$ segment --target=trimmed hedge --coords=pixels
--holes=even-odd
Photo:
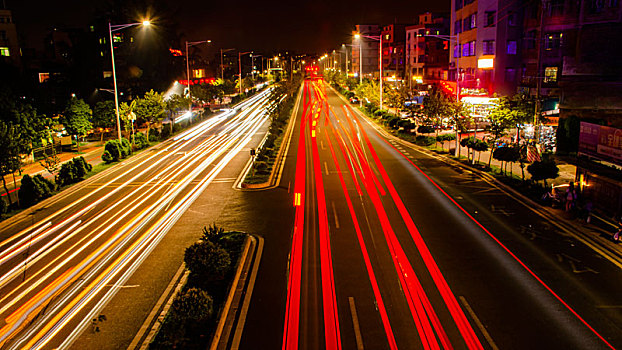
[[[22,177],[20,189],[18,191],[18,198],[22,207],[29,207],[46,198],[50,197],[53,193],[55,189],[55,185],[41,175],[35,175],[33,178],[26,174]],[[0,214],[6,213],[6,209],[3,211],[0,207]],[[6,203],[2,200],[2,201],[6,207]]]

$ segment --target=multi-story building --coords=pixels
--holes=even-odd
[[[363,77],[378,77],[379,69],[379,45],[377,40],[366,38],[370,36],[377,37],[381,35],[381,29],[379,25],[371,24],[360,24],[355,26],[355,30],[353,33],[352,46],[352,70],[357,77],[361,72],[361,67]],[[357,39],[353,34],[360,34],[361,36]],[[360,64],[362,57],[362,65]]]
[[[9,9],[0,8],[0,60],[11,65],[21,67],[21,56],[16,27],[15,23],[13,21],[12,13]]]
[[[521,84],[522,89],[534,96],[538,96],[541,102],[539,110],[542,116],[549,122],[557,123],[557,117],[576,116],[585,119],[604,119],[606,124],[622,127],[622,103],[619,98],[622,94],[622,46],[614,44],[622,30],[622,6],[618,0],[586,0],[578,1],[556,0],[537,1],[526,8],[524,18],[523,62]]]
[[[382,55],[383,73],[384,79],[397,81],[403,79],[405,75],[404,73],[406,69],[405,54],[405,31],[406,25],[402,24],[391,24],[383,27],[381,34],[383,50]]]
[[[449,18],[443,16],[427,12],[420,15],[418,24],[405,27],[406,39],[406,77],[409,81],[409,86],[419,83],[428,83],[448,79],[449,51],[449,41],[442,39],[449,34]]]
[[[457,73],[460,90],[477,91],[478,93],[508,95],[515,93],[518,80],[518,72],[521,66],[520,38],[522,34],[520,2],[512,0],[452,0],[451,9],[451,47],[450,66],[453,67],[451,80],[455,81]]]

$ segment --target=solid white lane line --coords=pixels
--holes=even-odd
[[[355,337],[357,345],[357,350],[362,350],[364,349],[361,332],[360,329],[358,317],[356,310],[354,299],[353,297],[349,297],[349,303],[352,319],[355,335]]]

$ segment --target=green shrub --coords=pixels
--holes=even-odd
[[[398,123],[399,123],[401,119],[395,115],[387,120],[387,125],[391,128],[395,129],[398,127]]]
[[[102,160],[106,163],[110,163],[116,160],[113,158],[108,150],[106,150],[102,155]]]
[[[0,197],[0,219],[8,210],[8,206],[6,202],[3,198]]]
[[[81,181],[86,178],[87,173],[92,170],[92,165],[88,164],[83,157],[76,157],[62,165],[60,170],[56,177],[56,182],[59,186],[63,186],[75,183]],[[104,157],[102,155],[102,160]]]
[[[429,146],[435,143],[435,138],[433,137],[418,135],[415,140],[415,142],[417,145],[424,146]]]
[[[219,280],[223,278],[228,269],[231,264],[229,253],[222,248],[220,246],[209,241],[200,241],[192,245],[185,250],[184,259],[186,266],[191,272],[193,274],[200,276],[205,280]]]
[[[48,180],[39,175],[32,177],[26,174],[22,178],[20,189],[18,191],[18,196],[20,201],[20,205],[25,208],[31,206],[48,197],[53,193],[54,185]]]
[[[263,173],[263,172],[267,171],[268,166],[266,162],[264,161],[259,161],[254,164],[255,171],[259,173]]]
[[[149,134],[149,142],[155,142],[159,141],[160,137],[160,133],[159,130],[154,128],[155,129],[150,129]]]
[[[131,151],[131,144],[126,138],[122,138],[121,141],[121,148],[122,156],[123,158],[128,157]]]
[[[109,156],[108,160],[104,159],[104,156],[102,156],[102,160],[108,163],[120,160],[123,156],[122,149],[121,151],[121,146],[118,140],[109,140],[111,141],[107,141],[104,148],[105,150],[104,154],[108,153]]]
[[[422,125],[418,127],[417,132],[420,133],[424,133],[426,134],[434,132],[434,128],[431,126],[426,125]]]
[[[134,135],[134,140],[136,148],[137,149],[141,149],[145,148],[149,146],[149,144],[147,140],[146,135],[140,132],[139,132]]]

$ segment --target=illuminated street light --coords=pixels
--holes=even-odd
[[[374,40],[379,41],[379,71],[380,75],[379,90],[379,106],[381,111],[383,108],[383,73],[382,50],[382,36],[374,36],[362,35],[357,33],[355,36],[356,39],[360,39],[362,37]],[[361,70],[362,66],[362,40],[359,41],[360,65],[360,69],[359,73],[360,77],[360,81],[362,84],[362,74]]]
[[[119,142],[121,142],[121,134],[120,117],[118,97],[118,92],[116,76],[116,72],[114,54],[114,45],[112,33],[118,31],[131,27],[139,25],[150,26],[151,22],[149,20],[145,20],[142,22],[133,23],[117,25],[113,25],[109,21],[109,35],[111,51],[111,55],[112,69],[114,89],[115,105],[116,117],[118,136]]]

